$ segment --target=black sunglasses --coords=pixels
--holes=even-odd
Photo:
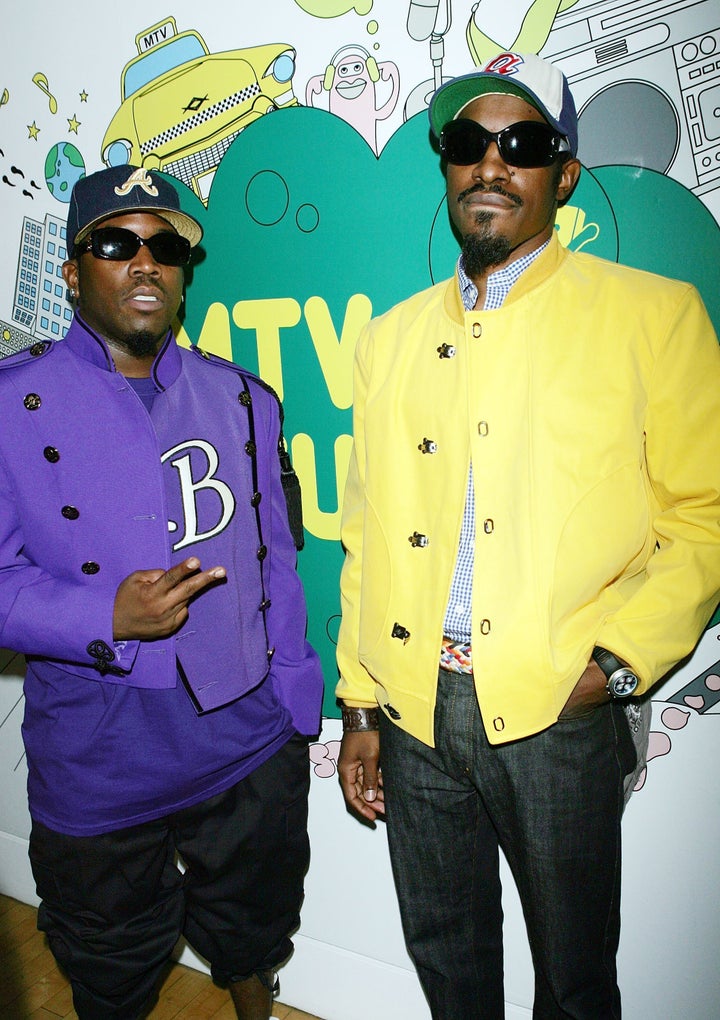
[[[94,257],[114,261],[129,261],[134,258],[142,246],[146,246],[157,263],[168,266],[182,266],[189,262],[191,254],[191,245],[185,237],[170,231],[162,231],[148,238],[142,238],[130,230],[119,227],[108,226],[96,229],[86,240],[75,246],[75,256],[91,251]]]
[[[465,166],[479,163],[483,158],[491,141],[495,142],[503,161],[508,165],[524,169],[550,166],[561,154],[570,152],[567,139],[548,124],[534,121],[523,121],[510,125],[495,134],[487,130],[474,120],[461,118],[447,123],[441,132],[439,144],[441,154],[448,163]]]

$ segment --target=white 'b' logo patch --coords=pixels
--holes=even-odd
[[[218,451],[208,442],[201,440],[191,440],[178,445],[165,453],[161,458],[162,463],[169,462],[178,473],[181,492],[184,522],[184,532],[173,546],[174,551],[215,536],[224,530],[232,518],[236,504],[235,498],[229,486],[216,475],[219,464]],[[191,454],[192,450],[201,451],[206,463],[204,474],[198,479],[193,478]],[[204,500],[204,531],[199,530],[198,496],[209,491],[216,494],[217,500]],[[177,522],[169,521],[168,526],[171,533],[177,532],[179,526]],[[212,521],[208,521],[208,503],[215,507]]]

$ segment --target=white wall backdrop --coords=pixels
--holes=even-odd
[[[588,166],[637,166],[671,180],[710,224],[692,255],[705,279],[718,279],[717,247],[706,245],[720,222],[720,11],[716,0],[658,0],[639,5],[629,0],[481,0],[480,5],[464,0],[267,0],[262,4],[127,1],[115,9],[80,0],[61,6],[41,0],[33,4],[15,4],[3,14],[4,42],[0,78],[0,213],[4,243],[0,256],[0,357],[64,326],[65,297],[54,292],[57,262],[38,266],[37,294],[21,287],[29,221],[45,234],[64,222],[74,149],[88,174],[101,167],[103,143],[119,108],[121,71],[137,53],[136,34],[152,50],[147,30],[175,20],[178,32],[197,30],[211,55],[283,42],[295,49],[294,95],[300,104],[330,109],[353,125],[377,157],[410,116],[422,110],[434,80],[468,71],[475,55],[512,46],[542,52],[561,65],[570,78],[581,112],[581,155]],[[620,972],[627,1020],[705,1020],[720,1015],[720,862],[720,816],[716,777],[720,760],[720,624],[716,616],[691,659],[653,692],[649,763],[627,808]],[[382,824],[375,830],[361,826],[344,811],[335,769],[341,727],[328,697],[322,736],[312,748],[311,832],[312,861],[295,955],[281,975],[283,1000],[330,1020],[424,1020],[429,1014],[403,945]],[[27,855],[26,771],[20,730],[23,708],[21,658],[0,652],[0,892],[35,903]],[[506,875],[507,1016],[512,1020],[531,1017],[532,973],[520,908],[511,879]],[[361,111],[322,84],[337,52],[345,47],[360,49],[385,68],[374,86],[374,105]],[[202,173],[193,186],[204,201],[212,186],[212,174]],[[412,174],[398,182],[408,204],[412,201]],[[288,252],[277,272],[292,273],[292,252]],[[617,104],[639,116],[616,117]],[[362,233],[364,224],[350,222],[349,234]],[[183,959],[203,967],[186,949]],[[306,385],[291,378],[287,387]]]

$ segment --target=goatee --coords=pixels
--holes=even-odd
[[[509,258],[513,249],[507,237],[492,232],[492,225],[496,214],[488,209],[476,211],[473,222],[478,229],[463,237],[463,260],[466,273],[471,277],[484,274],[488,269],[504,262]],[[501,194],[516,206],[521,207],[523,202],[520,196],[506,190],[497,184],[486,187],[477,183],[459,194],[457,199],[460,204],[473,193]]]
[[[131,356],[141,359],[155,357],[165,334],[159,337],[155,333],[148,331],[138,331],[133,333],[127,334],[116,342],[128,352]]]
[[[508,238],[502,235],[492,233],[485,227],[479,231],[468,234],[464,237],[462,250],[464,270],[470,278],[483,275],[490,268],[504,263],[512,253],[512,246]]]

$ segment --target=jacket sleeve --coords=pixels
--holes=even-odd
[[[640,676],[642,693],[692,650],[720,598],[720,350],[710,320],[696,290],[688,286],[669,324],[650,382],[645,430],[645,448],[656,548],[642,576],[630,580],[625,603],[605,620],[596,642],[630,663]]]
[[[371,364],[371,324],[364,328],[357,342],[354,364],[353,397],[353,443],[343,503],[341,537],[346,552],[340,580],[342,616],[338,639],[337,658],[340,677],[336,689],[337,697],[353,706],[375,706],[374,682],[361,663],[359,655],[360,605],[362,584],[365,501],[365,443],[364,428],[365,408]]]
[[[0,459],[0,645],[29,656],[50,658],[104,671],[111,662],[114,671],[130,671],[137,653],[138,642],[113,643],[113,618],[115,591],[95,585],[92,589],[67,578],[54,576],[30,560],[25,554],[23,530],[13,495],[13,486],[4,464]]]

